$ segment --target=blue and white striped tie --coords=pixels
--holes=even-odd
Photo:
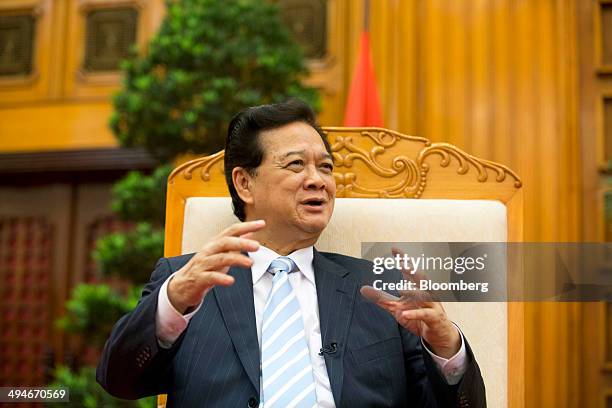
[[[261,342],[263,398],[263,408],[281,408],[297,407],[311,408],[317,406],[313,373],[300,307],[294,291],[288,279],[288,274],[298,270],[296,265],[289,257],[279,257],[273,261],[267,271],[273,274],[273,285],[267,300],[263,316]]]

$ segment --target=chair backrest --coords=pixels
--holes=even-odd
[[[317,249],[360,256],[361,242],[520,242],[522,238],[522,198],[521,181],[513,171],[502,165],[470,155],[455,146],[445,143],[432,143],[424,138],[405,135],[383,128],[347,128],[329,127],[324,129],[331,143],[335,165],[334,175],[337,185],[336,207],[332,219],[316,245]],[[458,323],[470,341],[483,372],[489,406],[524,406],[524,389],[523,308],[521,303],[495,303],[446,303],[445,307],[450,317]],[[223,151],[188,162],[176,168],[168,180],[165,255],[170,256],[197,251],[209,238],[237,220],[233,215],[223,172]]]

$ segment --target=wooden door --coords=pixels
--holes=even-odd
[[[0,361],[0,386],[22,386],[43,384],[48,374],[45,369],[61,349],[61,334],[53,329],[52,321],[60,315],[62,300],[66,298],[65,274],[68,268],[69,237],[71,191],[68,185],[55,184],[37,188],[19,188],[1,187],[0,192],[0,276]]]
[[[74,342],[54,328],[54,321],[64,313],[64,304],[70,295],[70,291],[78,282],[99,281],[91,253],[97,239],[102,235],[127,228],[128,224],[120,221],[110,210],[111,182],[99,183],[60,183],[20,187],[0,186],[0,386],[44,385],[50,378],[52,366],[59,363],[71,363],[75,356],[68,351],[74,348]]]

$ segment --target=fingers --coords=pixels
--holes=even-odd
[[[229,236],[225,236],[212,241],[204,246],[201,251],[204,255],[212,255],[217,253],[234,251],[232,252],[254,252],[259,248],[259,244],[257,241],[240,237]]]
[[[252,232],[251,232],[238,236],[241,238],[247,239],[251,239],[251,241],[254,237],[254,233]]]
[[[379,306],[392,313],[401,312],[405,310],[416,309],[414,308],[419,308],[419,305],[413,302],[409,302],[404,300],[394,301],[382,300],[377,302]]]
[[[229,286],[233,284],[235,280],[232,276],[223,273],[215,272],[211,272],[202,276],[201,283],[206,286],[210,287],[218,285],[223,286]]]
[[[422,321],[429,326],[435,325],[443,321],[446,315],[443,311],[433,307],[419,307],[415,305],[407,307],[405,303],[401,302],[384,302],[380,305],[395,316],[396,320],[405,326],[412,321]]]
[[[417,309],[405,310],[401,312],[402,318],[409,320],[422,320],[427,323],[434,322],[439,320],[439,314],[434,309],[430,308],[421,308]]]
[[[246,268],[250,268],[254,262],[243,252],[253,252],[259,249],[259,243],[253,239],[253,233],[265,227],[265,220],[252,221],[236,223],[228,227],[202,248],[190,261],[185,271],[199,287],[210,287],[218,284],[226,286],[234,283],[234,278],[227,275],[230,267],[235,266]]]
[[[371,286],[366,285],[361,287],[360,290],[361,295],[368,300],[374,303],[378,303],[380,301],[396,301],[400,300],[400,298],[392,295],[387,292],[380,290],[378,290]]]
[[[217,237],[229,236],[233,236],[238,237],[245,234],[255,232],[260,230],[265,227],[265,220],[255,220],[257,221],[252,221],[236,223],[230,226],[220,233]]]
[[[445,314],[444,308],[440,302],[427,302],[411,300],[402,297],[402,300],[396,301],[381,300],[377,302],[379,306],[392,313],[403,313],[408,311],[417,310],[428,310],[436,314]],[[413,319],[409,313],[408,318]]]
[[[401,290],[399,292],[403,300],[416,303],[423,307],[434,307],[435,303],[439,303],[439,299],[436,295],[429,291],[421,290]],[[427,279],[426,275],[420,272],[414,271],[411,265],[406,265],[406,267],[401,269],[403,279],[408,281],[415,282],[418,286],[421,281]],[[405,255],[402,251],[395,247],[391,249],[393,256],[399,256],[403,257]]]
[[[208,256],[203,260],[201,262],[199,266],[204,270],[209,271],[218,271],[224,269],[229,269],[230,266],[239,266],[245,268],[250,268],[254,261],[246,255],[236,252],[223,252]]]
[[[198,304],[210,289],[215,286],[229,286],[235,282],[235,278],[229,275],[228,272],[231,266],[238,266],[246,269],[252,267],[253,261],[243,252],[253,252],[259,249],[259,243],[253,239],[253,233],[265,227],[265,221],[259,220],[233,224],[210,241],[178,271],[176,276],[168,286],[168,295],[172,303],[181,313],[189,307]]]
[[[400,291],[402,301],[410,304],[411,303],[418,305],[420,307],[436,307],[436,304],[439,302],[436,296],[432,293],[428,291],[420,290],[408,290],[404,291]]]
[[[401,324],[405,325],[411,322],[420,321],[424,323],[430,328],[445,327],[448,323],[447,315],[443,311],[432,308],[421,308],[419,309],[405,310],[401,312],[400,316],[397,320]]]

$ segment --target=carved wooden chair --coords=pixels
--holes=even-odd
[[[431,142],[424,138],[405,135],[383,128],[350,128],[328,127],[323,129],[328,135],[334,155],[337,198],[333,217],[316,246],[320,250],[360,256],[361,242],[520,242],[522,238],[522,192],[520,178],[506,166],[475,157],[450,144]],[[489,406],[498,407],[506,406],[519,407],[524,406],[524,387],[523,308],[520,303],[447,303],[445,307],[450,317],[457,322],[470,341],[484,376]],[[237,220],[233,215],[223,172],[223,151],[188,162],[176,168],[168,180],[165,256],[172,256],[197,251],[206,240]],[[165,406],[165,396],[159,396],[159,406]]]

